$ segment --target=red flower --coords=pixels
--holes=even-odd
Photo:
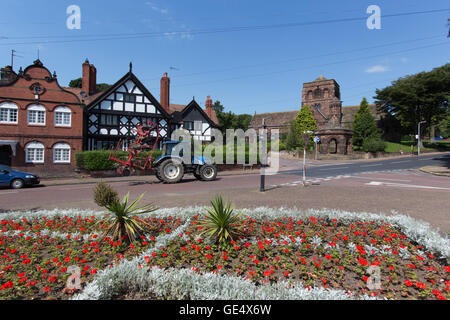
[[[7,288],[10,288],[14,285],[12,281],[9,281],[5,283],[5,285],[4,283],[0,289],[1,290],[3,290]]]
[[[361,257],[359,259],[359,263],[364,266],[368,265],[368,262],[364,259]]]
[[[410,287],[414,284],[409,280],[405,280],[405,284]]]
[[[414,269],[416,269],[415,265],[411,264],[406,264],[406,266],[408,266]]]
[[[96,274],[97,272],[97,270],[95,269],[93,269],[89,272],[92,274]]]
[[[30,259],[26,259],[21,262],[24,264],[28,264],[32,261]]]
[[[330,260],[332,260],[332,256],[330,255],[325,255],[325,259],[326,258]]]
[[[418,282],[416,284],[417,289],[418,288],[426,289],[426,285],[422,283]]]

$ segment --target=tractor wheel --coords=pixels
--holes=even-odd
[[[155,169],[155,176],[156,176],[158,180],[163,182],[164,181],[160,175],[159,172],[159,168],[155,168],[154,171]]]
[[[164,161],[163,161],[158,168],[158,173],[164,183],[175,183],[180,182],[184,174],[184,167],[180,160],[172,159],[168,159]]]
[[[217,173],[217,167],[213,165],[203,165],[200,169],[200,176],[201,180],[206,181],[211,181],[216,179]]]

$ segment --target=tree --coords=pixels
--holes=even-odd
[[[226,129],[241,129],[245,131],[247,130],[250,123],[252,119],[252,116],[248,114],[241,114],[237,115],[230,111],[224,113],[225,107],[219,102],[221,101],[216,101],[212,107],[216,113],[218,120],[220,129],[224,134]]]
[[[306,133],[312,138],[314,134],[314,133],[317,129],[317,125],[312,112],[310,108],[306,105],[304,105],[300,110],[294,121],[295,123],[295,128],[301,140],[303,146],[303,141],[302,136],[305,132],[309,132],[311,133]],[[310,144],[312,141],[312,139],[310,139]]]
[[[450,136],[450,109],[445,119],[441,122],[438,128],[441,136],[442,136],[445,138],[449,138]]]
[[[82,88],[82,78],[76,78],[78,79],[74,79],[69,82],[69,87],[74,88]],[[98,92],[107,90],[112,85],[105,83],[100,83],[96,85],[96,91]]]
[[[370,111],[368,103],[366,99],[367,98],[363,98],[357,113],[355,115],[353,126],[353,143],[355,146],[362,147],[364,143],[368,138],[372,138],[379,134],[377,129],[375,120]]]
[[[290,150],[297,149],[298,147],[302,147],[303,145],[300,132],[298,126],[295,121],[292,121],[291,126],[290,124],[290,129],[287,135],[286,141],[285,141],[287,149]]]
[[[381,90],[377,89],[375,98],[378,108],[383,111],[392,115],[399,120],[405,132],[417,134],[417,126],[420,121],[426,121],[424,128],[430,130],[431,126],[438,125],[444,119],[449,106],[450,94],[450,63],[443,66],[436,68],[429,72],[423,72],[413,75],[400,78],[392,83],[392,85]]]
[[[217,113],[225,111],[224,110],[224,106],[219,102],[221,101],[214,101],[216,102],[212,105],[212,109]]]

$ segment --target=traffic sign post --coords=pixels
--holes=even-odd
[[[318,147],[317,149],[318,145],[318,142],[320,142],[320,138],[317,136],[315,136],[313,140],[314,140],[314,160],[317,160],[317,155],[318,149],[317,151]]]

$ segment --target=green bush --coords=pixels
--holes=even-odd
[[[365,139],[362,147],[364,152],[372,152],[370,153],[380,152],[384,151],[386,147],[385,142],[379,137],[370,137],[366,139]]]
[[[75,164],[78,169],[84,169],[84,152],[77,152],[75,155]]]
[[[115,190],[109,185],[103,182],[98,182],[94,190],[94,200],[97,205],[101,207],[106,207],[114,204],[119,202],[119,199],[117,191]]]
[[[104,170],[113,170],[115,167],[115,162],[108,159],[110,151],[106,150],[100,150],[96,151],[88,151],[84,152],[83,161],[84,165],[84,169],[91,171]]]

